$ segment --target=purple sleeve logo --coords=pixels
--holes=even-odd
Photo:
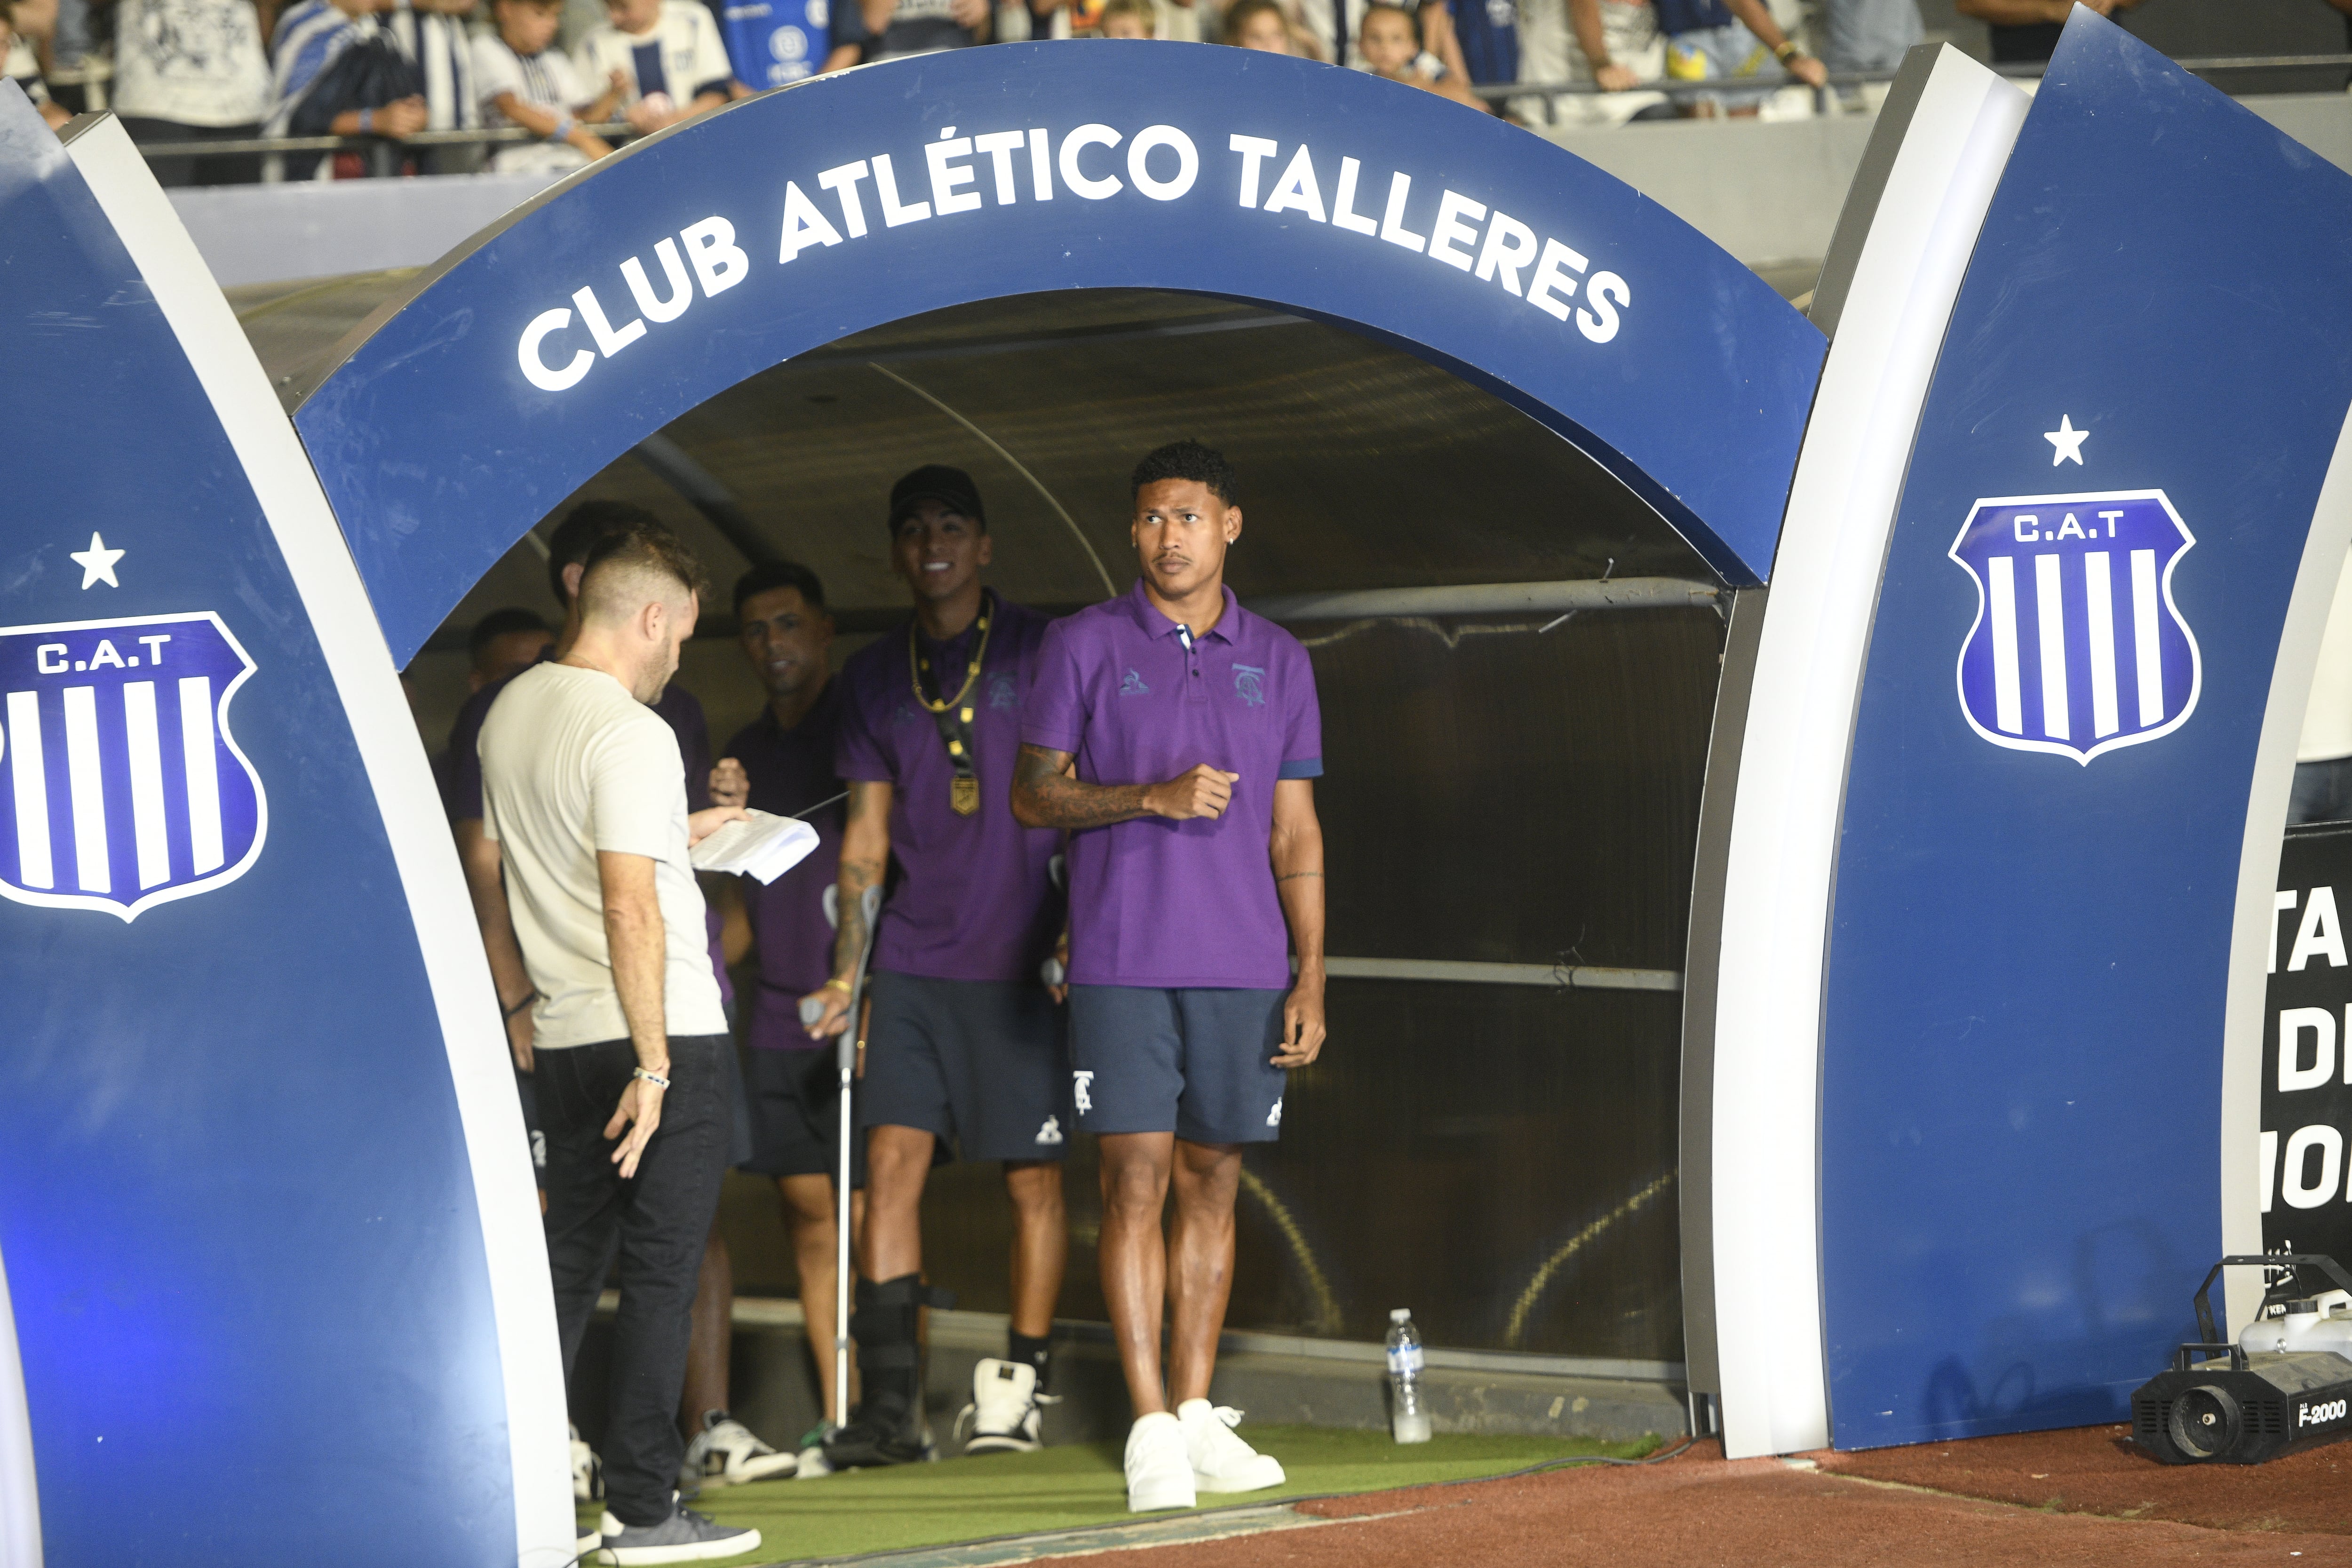
[[[267,804],[260,780],[228,731],[229,700],[257,668],[217,616],[209,613],[0,628],[0,896],[28,905],[100,910],[128,921],[155,904],[207,891],[234,880],[254,863],[267,834]]]
[[[1948,553],[1976,582],[1979,610],[1957,661],[1957,684],[1962,713],[1978,734],[1997,746],[2069,756],[2084,765],[2105,752],[2160,738],[2181,726],[2195,710],[2201,682],[2200,650],[2171,597],[2172,573],[2196,541],[2161,489],[1979,500]]]

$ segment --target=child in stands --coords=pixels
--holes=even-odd
[[[32,40],[16,28],[17,13],[35,10],[33,0],[0,0],[0,65],[8,79],[16,81],[52,129],[60,128],[72,115],[50,99]],[[47,8],[47,15],[53,19],[56,9],[53,1]]]
[[[592,100],[569,58],[552,46],[561,19],[563,0],[495,0],[496,33],[477,36],[473,41],[473,74],[487,125],[518,125],[541,138],[540,143],[509,145],[499,149],[491,166],[499,173],[554,172],[577,168],[611,152],[610,146],[581,123],[601,123],[611,117],[627,83],[617,68],[609,73],[604,93]]]
[[[1358,45],[1367,69],[1384,78],[1427,90],[1485,112],[1486,107],[1458,73],[1449,70],[1435,56],[1423,51],[1414,14],[1399,5],[1377,2],[1366,7],[1360,27]]]
[[[626,121],[646,134],[726,104],[732,95],[733,72],[716,22],[708,6],[689,0],[607,0],[608,25],[592,29],[578,47],[576,63],[584,81],[619,80]]]

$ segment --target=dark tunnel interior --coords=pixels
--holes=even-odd
[[[1391,590],[1371,614],[1286,621],[1311,650],[1325,716],[1327,774],[1318,791],[1331,870],[1331,1042],[1318,1065],[1293,1079],[1279,1143],[1250,1150],[1233,1328],[1377,1341],[1390,1307],[1410,1306],[1433,1345],[1671,1363],[1683,1359],[1675,1174],[1681,970],[1697,814],[1727,606],[1696,553],[1598,463],[1496,398],[1400,350],[1317,322],[1213,298],[1124,290],[1017,296],[893,323],[779,366],[690,411],[573,496],[635,500],[664,516],[701,552],[721,591],[754,559],[782,554],[815,568],[840,616],[839,658],[903,618],[904,594],[885,559],[884,500],[895,476],[923,461],[968,468],[988,503],[998,591],[1049,610],[1076,609],[1131,583],[1127,471],[1146,449],[1185,435],[1223,448],[1241,472],[1245,525],[1228,578],[1244,602],[1312,592]],[[231,291],[251,338],[289,401],[324,368],[335,342],[405,281],[394,275]],[[1009,1219],[993,1171],[954,1165],[937,1173],[927,1205],[927,1268],[973,1309],[1003,1310]],[[427,748],[437,751],[465,688],[464,632],[481,613],[510,604],[551,612],[541,556],[526,538],[481,581],[410,669]],[[1695,592],[1675,607],[1465,614],[1433,589],[1591,580],[1684,579]],[[736,1173],[724,1207],[741,1294],[789,1295],[796,1289],[772,1192]],[[709,616],[681,670],[722,743],[762,700],[722,613]],[[1076,1239],[1061,1316],[1099,1320],[1091,1151],[1073,1147],[1069,1187]],[[1499,967],[1401,979],[1383,968],[1428,963]],[[1570,965],[1633,976],[1564,984]]]

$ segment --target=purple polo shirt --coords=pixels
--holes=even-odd
[[[1022,730],[1024,742],[1073,754],[1080,781],[1110,785],[1163,783],[1203,763],[1241,775],[1223,817],[1176,822],[1152,816],[1072,833],[1069,850],[1073,983],[1141,987],[1288,989],[1290,944],[1268,858],[1275,781],[1322,775],[1319,714],[1309,656],[1293,636],[1238,605],[1229,587],[1217,626],[1188,647],[1178,625],[1149,604],[1140,581],[1127,596],[1090,607],[1051,626],[1041,647]]]
[[[1064,905],[1050,883],[1049,862],[1061,847],[1058,831],[1024,829],[1010,813],[1010,788],[1018,752],[1024,698],[1048,622],[1027,608],[998,598],[982,671],[973,699],[974,763],[981,784],[981,807],[970,817],[952,811],[953,769],[932,717],[917,700],[905,626],[886,634],[848,659],[838,679],[845,688],[836,766],[843,780],[892,784],[891,848],[903,874],[883,910],[873,962],[875,968],[933,979],[1034,982],[1059,935]],[[926,656],[951,695],[961,687],[977,633],[975,626],[944,645],[922,638]]]
[[[482,688],[467,700],[453,724],[446,752],[434,767],[449,822],[483,818],[482,777],[478,748],[480,732],[493,701],[513,677],[509,677]],[[709,782],[713,766],[707,721],[698,699],[673,681],[651,708],[676,733],[684,764],[688,811],[706,809],[710,804]],[[707,913],[710,957],[723,1001],[731,1005],[735,994],[722,955],[719,913],[713,909]],[[554,657],[551,644],[542,649],[534,663],[545,663]]]
[[[747,1039],[752,1047],[773,1049],[830,1048],[832,1044],[811,1039],[797,1019],[800,998],[821,988],[831,974],[835,931],[824,915],[825,892],[836,883],[845,811],[840,802],[811,813],[809,809],[842,791],[834,767],[842,683],[835,678],[795,727],[786,731],[768,710],[730,741],[727,753],[741,761],[751,778],[751,807],[777,815],[804,816],[820,835],[817,848],[783,876],[764,886],[749,877],[739,879],[756,941],[759,984],[752,1002]]]

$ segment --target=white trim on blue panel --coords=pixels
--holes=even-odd
[[[0,1568],[43,1568],[43,1553],[36,1466],[19,1352],[4,1263],[0,1260]]]
[[[2221,1246],[2225,1254],[2254,1255],[2264,1250],[2261,1211],[2268,1163],[2261,1151],[2263,1045],[2281,848],[2299,739],[2325,628],[2352,538],[2352,415],[2347,415],[2323,482],[2282,633],[2258,746],[2244,826],[2225,1007],[2219,1142]],[[2263,1293],[2260,1270],[2231,1270],[2225,1279],[2228,1331],[2233,1339],[2253,1319]]]
[[[518,1552],[522,1568],[554,1568],[575,1554],[565,1403],[538,1204],[495,994],[436,791],[373,610],[310,464],[233,313],[173,208],[119,123],[110,119],[78,136],[68,151],[140,269],[205,390],[259,500],[324,654],[370,778],[407,898],[436,1003],[469,1155],[500,1352],[509,1442]]]
[[[1738,1458],[1822,1447],[1830,1438],[1820,1267],[1818,1094],[1826,933],[1843,782],[1880,575],[1921,408],[1958,288],[2029,100],[2021,91],[1947,47],[1937,59],[1884,188],[1836,330],[1805,437],[1770,582],[1746,728],[1727,865],[1715,1058],[1712,1203],[1721,1394],[1727,1455]]]

